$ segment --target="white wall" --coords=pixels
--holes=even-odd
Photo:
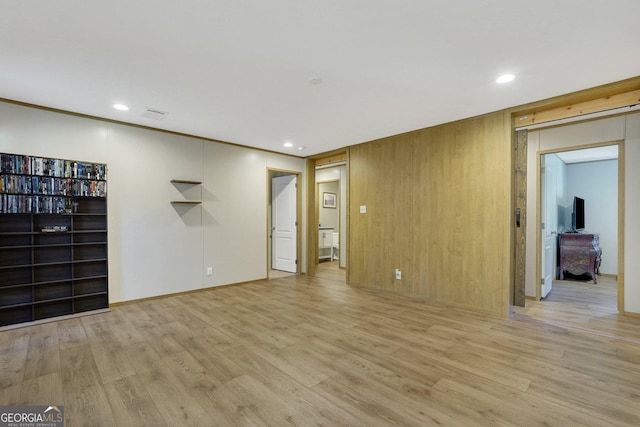
[[[610,274],[617,274],[618,250],[618,160],[613,160],[571,164],[567,165],[567,192],[572,204],[573,196],[577,196],[585,199],[585,233],[599,233],[600,246],[603,251],[601,273]]]
[[[202,210],[200,206],[173,206],[169,201],[187,198],[198,199],[200,194],[191,194],[187,197],[183,197],[171,183],[170,179],[183,179],[202,180],[202,142],[194,139],[120,125],[109,124],[107,165],[108,169],[109,281],[110,302],[117,302],[202,288]],[[59,153],[56,157],[65,157]]]
[[[109,275],[109,297],[111,303],[263,278],[267,277],[267,167],[303,173],[304,159],[208,141],[0,102],[0,151],[5,152],[108,163]],[[173,206],[169,201],[201,197],[202,206]],[[202,186],[184,186],[171,184],[170,179],[188,179],[202,181]],[[306,205],[303,201],[303,222],[301,229],[305,231]],[[206,266],[213,266],[214,276],[206,276]],[[303,243],[302,266],[306,265],[306,251]],[[304,172],[302,178],[303,200],[306,196]]]
[[[640,224],[634,220],[640,210],[640,138],[640,113],[630,115],[608,118],[529,132],[528,149],[527,193],[527,208],[526,287],[527,296],[535,296],[536,268],[536,229],[537,155],[541,151],[570,148],[588,144],[621,140],[625,141],[624,154],[625,186],[624,191],[625,215],[626,221],[624,225],[624,277],[625,311],[640,313],[640,270],[637,260],[640,259]]]
[[[226,144],[205,143],[203,158],[204,179],[203,194],[203,216],[204,238],[203,252],[204,268],[213,267],[213,277],[204,276],[205,286],[215,286],[267,278],[268,222],[268,168],[299,172],[303,171],[304,163],[302,159],[269,153]],[[306,251],[303,251],[301,268],[306,265]],[[300,184],[303,190],[303,201],[306,196],[304,192],[305,185],[304,180]],[[303,210],[302,214],[304,230],[306,214]],[[306,236],[302,235],[302,243],[306,242]]]

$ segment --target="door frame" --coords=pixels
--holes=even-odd
[[[296,272],[292,274],[299,275],[301,271],[302,239],[301,233],[302,227],[302,198],[301,193],[302,187],[301,172],[267,167],[267,186],[266,207],[267,213],[266,228],[267,236],[266,243],[267,247],[266,268],[266,276],[269,280],[269,273],[271,269],[272,261],[272,206],[272,178],[279,176],[296,175],[296,268]]]
[[[307,181],[306,179],[307,199],[307,246],[306,271],[309,276],[314,276],[316,272],[318,264],[318,227],[319,195],[317,194],[316,173],[316,166],[321,166],[333,163],[339,163],[346,162],[346,188],[344,197],[346,208],[346,228],[345,233],[347,242],[350,242],[350,217],[349,208],[350,200],[349,193],[350,181],[349,177],[350,173],[349,164],[349,148],[321,154],[307,158],[306,167]],[[346,283],[350,284],[349,271],[349,253],[351,245],[347,244],[345,253]]]
[[[555,268],[552,267],[551,272],[543,271],[548,267],[547,262],[551,261],[555,266],[555,261],[553,261],[553,255],[557,255],[557,249],[551,247],[551,254],[546,254],[547,244],[548,239],[553,239],[551,236],[555,235],[557,240],[557,231],[548,231],[549,223],[549,219],[547,216],[549,210],[547,190],[549,189],[550,175],[548,171],[549,167],[547,160],[544,156],[551,153],[541,154],[537,157],[538,162],[537,167],[538,174],[537,185],[540,196],[537,205],[537,210],[540,220],[536,223],[542,236],[539,236],[541,244],[538,255],[540,258],[540,280],[537,281],[536,296],[537,300],[544,298],[541,290],[546,277],[543,273],[550,273],[551,277],[550,289],[553,287],[553,281],[555,277]],[[544,240],[542,234],[542,219],[544,219]],[[551,259],[547,261],[547,255],[551,255]],[[543,252],[545,255],[543,262]],[[556,190],[557,188],[557,179],[556,181]],[[544,184],[542,181],[544,176]]]
[[[509,315],[513,314],[513,306],[525,307],[526,297],[526,249],[527,217],[527,184],[528,130],[513,131],[512,138],[514,147],[513,154],[512,196],[513,218],[511,230],[512,234],[511,245],[512,243],[513,264],[511,274],[512,278],[509,299]]]
[[[624,314],[624,208],[625,204],[624,195],[624,172],[625,168],[624,153],[624,140],[618,140],[614,141],[610,141],[537,151],[536,156],[536,244],[536,299],[538,302],[541,298],[541,292],[540,285],[542,277],[542,267],[541,252],[542,248],[541,227],[541,187],[540,183],[541,175],[541,163],[543,155],[606,146],[618,145],[618,151],[618,228],[617,232],[618,238],[617,309],[620,314]]]

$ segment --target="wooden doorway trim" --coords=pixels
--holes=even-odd
[[[528,130],[521,130],[515,132],[514,203],[514,217],[513,226],[515,243],[514,246],[514,281],[513,298],[512,305],[517,306],[524,307],[526,296],[525,288],[526,272],[526,252],[527,198],[527,172]]]
[[[325,166],[334,163],[341,163],[346,162],[347,168],[347,177],[349,172],[348,163],[348,148],[307,158],[306,170],[307,176],[307,258],[306,272],[310,276],[315,276],[318,264],[318,247],[319,195],[317,194],[316,171],[316,166]],[[347,204],[347,241],[349,238],[349,211],[348,207],[349,199],[348,195],[349,181],[347,178],[347,189],[345,197]],[[349,244],[345,253],[347,270],[347,282],[348,284]]]
[[[634,106],[640,103],[640,89],[627,92],[604,96],[599,98],[535,112],[523,113],[515,116],[515,127],[524,127],[546,123],[551,124],[556,121],[570,118],[574,118],[590,114]]]
[[[640,102],[640,76],[599,86],[511,108],[507,110],[511,115],[512,129],[514,136],[516,129],[526,128],[526,123],[538,125],[544,123],[543,127],[552,127],[560,124],[564,119],[575,118],[577,123],[581,120],[589,120],[590,114],[604,112],[608,110],[614,114],[625,114],[622,108],[632,106]],[[618,189],[619,193],[618,235],[618,311],[624,315],[624,182],[624,144],[622,141],[619,145]],[[514,166],[512,181],[514,188],[514,197],[512,219],[515,223],[515,193],[516,171]],[[515,283],[516,271],[519,267],[514,263],[512,287],[512,300],[515,300]],[[526,244],[526,236],[523,242],[516,242],[515,228],[511,226],[512,240],[513,244]],[[516,137],[512,136],[512,146],[515,151]],[[540,278],[537,278],[536,288],[539,295],[539,286]],[[539,228],[539,218],[534,218],[538,224],[535,228]]]
[[[615,141],[609,141],[591,144],[558,148],[536,152],[537,162],[537,182],[536,186],[537,190],[536,221],[536,300],[541,300],[541,295],[540,288],[542,267],[540,254],[542,249],[541,232],[541,220],[540,203],[541,193],[540,178],[541,160],[544,155],[599,147],[617,145],[618,147],[618,167],[617,171],[618,189],[618,199],[617,214],[618,218],[617,237],[618,256],[617,269],[617,309],[620,314],[625,314],[624,307],[624,211],[625,207],[624,186],[625,167],[624,150],[624,140],[619,140]]]

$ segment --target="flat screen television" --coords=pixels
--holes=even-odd
[[[584,199],[576,196],[573,202],[572,225],[572,230],[574,231],[583,230],[585,227],[584,203]]]

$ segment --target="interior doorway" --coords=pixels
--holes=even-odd
[[[538,201],[531,237],[536,240],[536,297],[527,296],[525,307],[514,307],[514,315],[563,327],[584,330],[595,330],[617,319],[624,306],[623,260],[624,232],[623,216],[624,208],[624,141],[610,142],[546,150],[537,152],[537,188],[535,197]],[[572,231],[576,228],[574,215],[573,200],[576,195],[584,199],[584,228],[578,231],[584,234],[597,234],[602,251],[602,264],[596,283],[587,275],[566,273],[563,280],[559,280],[560,263],[558,259],[558,236]]]
[[[537,299],[547,298],[552,291],[554,285],[563,279],[595,284],[598,280],[598,275],[589,275],[581,260],[575,266],[573,257],[561,259],[561,246],[574,251],[573,247],[566,246],[561,242],[569,242],[572,246],[577,239],[596,251],[601,251],[601,258],[597,259],[593,271],[613,279],[618,276],[618,260],[619,234],[618,219],[621,208],[621,195],[618,186],[620,171],[618,143],[611,144],[585,147],[540,153],[539,164],[539,214],[540,218],[539,227],[539,268],[540,286],[537,290]],[[576,293],[586,288],[577,286]],[[576,200],[580,201],[576,206]]]
[[[622,252],[624,233],[622,220],[624,208],[624,141],[609,142],[541,151],[537,153],[537,219],[533,228],[535,232],[537,258],[535,298],[528,297],[524,308],[516,307],[515,314],[565,326],[591,329],[595,325],[618,315],[624,306],[623,283],[617,278],[623,270]],[[576,227],[581,235],[597,234],[602,252],[602,262],[596,284],[589,275],[580,274],[572,275],[567,270],[560,281],[559,236],[575,233]],[[576,221],[573,201],[576,196],[584,199],[584,225],[576,226]]]
[[[316,215],[318,227],[317,263],[334,262],[337,268],[346,269],[347,233],[347,227],[346,166],[345,161],[316,167],[315,171],[317,207]]]
[[[306,275],[315,276],[319,265],[318,257],[319,249],[319,193],[317,181],[322,179],[318,176],[318,171],[340,165],[342,171],[340,180],[342,212],[341,216],[340,257],[340,268],[345,269],[347,284],[349,280],[348,276],[349,252],[349,235],[348,231],[349,217],[348,211],[349,201],[348,189],[349,163],[348,151],[341,150],[307,158],[306,192],[307,190],[306,211],[307,218],[306,229]]]
[[[267,275],[269,279],[282,277],[299,273],[300,245],[300,196],[299,173],[276,170],[269,170],[268,204],[267,208],[268,214],[267,228],[268,244]]]

